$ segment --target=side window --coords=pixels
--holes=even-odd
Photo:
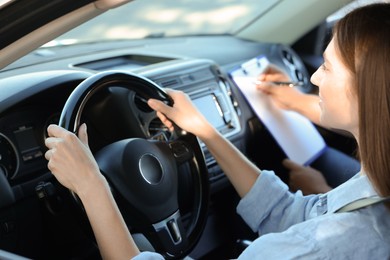
[[[352,2],[334,13],[327,17],[326,22],[328,30],[331,30],[336,21],[343,17],[346,14],[354,9],[358,7],[364,6],[369,4],[378,3],[389,3],[390,1],[390,0],[356,0]]]
[[[323,61],[322,54],[330,41],[332,29],[335,23],[346,14],[356,8],[362,6],[374,3],[380,2],[384,2],[388,3],[390,0],[356,0],[347,5],[334,13],[330,15],[320,24],[295,43],[292,47],[301,57],[306,66],[309,73],[311,74],[321,65]]]

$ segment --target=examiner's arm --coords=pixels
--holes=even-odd
[[[272,82],[283,81],[290,81],[290,79],[287,75],[287,73],[283,72],[280,68],[270,65],[263,73],[258,76],[258,80],[257,89],[265,93],[270,96],[275,103],[281,108],[297,112],[304,116],[310,120],[315,124],[320,125],[320,117],[319,96],[314,94],[307,94],[302,92],[296,88],[287,86],[273,84]]]
[[[160,101],[152,99],[148,101],[150,107],[157,111],[157,114],[164,124],[172,131],[173,129],[172,121],[180,127],[180,128],[197,136],[205,143],[209,150],[233,185],[240,196],[244,197],[252,187],[261,171],[252,163],[234,146],[217,131],[195,107],[187,95],[180,91],[168,90],[168,94],[173,98],[174,102],[173,108]]]
[[[320,110],[319,103],[320,99],[318,95],[312,94],[306,94],[293,87],[285,86],[278,86],[274,84],[267,82],[263,82],[259,84],[258,83],[257,88],[272,97],[272,100],[282,109],[294,111],[302,115],[307,118],[312,122],[318,125],[321,125],[320,120]]]

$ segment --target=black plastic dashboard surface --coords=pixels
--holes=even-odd
[[[47,172],[43,155],[45,151],[43,142],[47,125],[56,122],[66,99],[77,84],[91,75],[100,71],[115,70],[127,71],[145,76],[154,81],[162,87],[176,88],[185,91],[205,112],[209,108],[215,108],[213,117],[209,120],[215,120],[214,125],[244,152],[249,119],[253,117],[253,113],[233,84],[226,76],[226,72],[243,62],[260,54],[266,55],[270,61],[285,68],[292,77],[302,77],[307,80],[307,73],[299,57],[286,45],[250,42],[227,36],[217,36],[215,37],[196,37],[160,39],[156,42],[151,39],[137,41],[97,44],[59,49],[50,49],[50,55],[41,55],[39,50],[21,59],[0,72],[0,83],[2,94],[0,98],[0,130],[2,142],[6,143],[11,164],[3,167],[7,172],[7,177],[13,182],[18,179],[24,180],[27,175],[36,176],[38,172]],[[212,176],[220,176],[220,169],[205,149],[206,159]],[[148,115],[147,123],[160,129],[161,125]],[[148,126],[145,130],[147,135]]]

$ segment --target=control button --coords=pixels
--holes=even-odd
[[[180,142],[173,142],[169,144],[170,148],[171,149],[174,156],[178,162],[183,162],[188,160],[191,158],[192,154],[188,148],[184,143]]]
[[[172,238],[175,243],[177,243],[181,241],[181,235],[177,224],[175,220],[173,219],[171,219],[171,220],[167,222],[167,226]]]

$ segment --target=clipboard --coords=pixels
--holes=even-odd
[[[229,72],[229,76],[241,92],[255,113],[269,131],[288,158],[302,165],[307,166],[320,156],[325,150],[327,146],[324,140],[311,121],[297,112],[284,110],[275,106],[269,96],[257,90],[254,83],[259,75],[265,70],[270,63],[265,55],[260,55],[242,64],[238,67]]]

